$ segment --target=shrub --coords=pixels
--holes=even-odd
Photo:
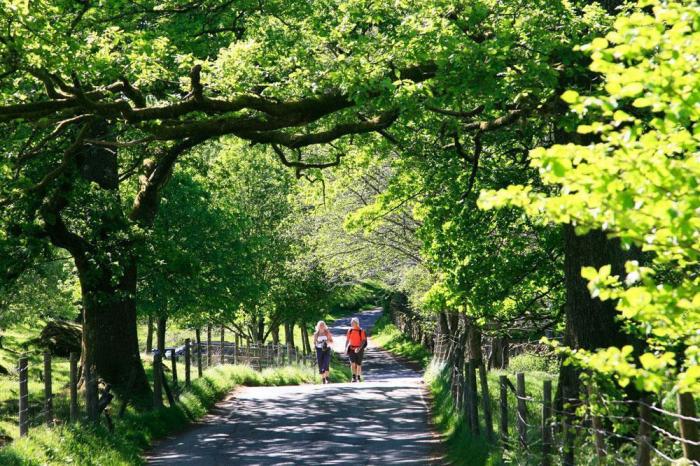
[[[551,374],[556,374],[559,369],[557,358],[553,356],[530,353],[522,353],[522,354],[512,357],[509,362],[508,370],[514,373],[521,372],[525,373],[530,372],[545,372]]]

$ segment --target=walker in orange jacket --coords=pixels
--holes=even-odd
[[[359,348],[364,349],[367,344],[367,338],[365,330],[360,328],[352,328],[348,330],[346,337],[348,346],[348,347],[355,348]]]
[[[346,336],[347,348],[347,353],[351,363],[351,369],[353,377],[352,381],[357,382],[361,381],[361,369],[364,351],[364,350],[367,345],[367,336],[365,330],[358,327],[354,328],[349,329]]]

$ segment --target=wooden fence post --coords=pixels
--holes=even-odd
[[[97,422],[99,414],[98,409],[98,389],[97,376],[94,365],[86,361],[84,365],[85,392],[87,413],[88,415],[88,419],[93,422]]]
[[[518,418],[517,422],[520,444],[523,448],[527,448],[527,415],[525,387],[525,377],[524,373],[516,373],[516,385],[517,407]]]
[[[460,400],[458,384],[459,384],[459,377],[458,364],[450,362],[450,376],[449,380],[450,384],[450,392],[452,397],[453,405],[455,410],[459,409],[459,400]],[[467,416],[468,419],[468,413]]]
[[[677,397],[677,402],[679,414],[683,417],[680,418],[680,433],[684,441],[682,445],[685,458],[691,461],[700,462],[700,438],[697,421],[691,421],[696,417],[695,402],[691,393],[679,393]]]
[[[470,380],[469,362],[465,360],[462,366],[459,370],[455,369],[453,372],[453,376],[455,380],[455,393],[459,394],[458,396],[461,406],[459,406],[462,410],[464,414],[464,419],[468,427],[469,432],[473,432],[474,430],[473,426],[472,407],[471,385]]]
[[[650,447],[651,421],[650,410],[647,404],[647,398],[643,396],[639,403],[639,426],[637,439],[638,443],[637,447],[637,466],[649,466],[651,457]]]
[[[489,393],[486,369],[483,359],[479,365],[479,375],[481,388],[482,398],[481,397],[483,416],[484,416],[486,439],[490,442],[495,442],[495,436],[493,428],[493,424],[491,402],[490,393]]]
[[[201,378],[203,374],[202,361],[202,352],[201,335],[201,331],[197,327],[195,336],[196,338],[196,353],[197,363],[198,377]]]
[[[163,407],[162,392],[162,355],[159,353],[154,355],[153,360],[153,385],[154,407],[157,409]]]
[[[234,339],[233,350],[233,364],[236,365],[238,364],[238,354],[239,350],[238,345],[239,347],[238,338],[236,338]]]
[[[212,361],[212,331],[211,324],[208,324],[207,327],[207,368],[211,367]]]
[[[45,350],[43,354],[44,370],[44,399],[45,421],[48,426],[52,426],[54,417],[53,414],[53,404],[52,381],[52,358],[49,350]]]
[[[175,348],[173,348],[173,350],[171,354],[171,369],[172,373],[173,389],[175,391],[177,391],[178,378],[177,369],[177,356],[175,352]]]
[[[561,416],[562,444],[562,466],[575,466],[575,438],[576,434],[574,426],[574,420],[575,406],[571,403],[576,400],[578,396],[577,392],[564,388],[562,392],[563,398],[563,412]]]
[[[28,413],[28,359],[26,356],[22,356],[19,360],[19,424],[20,437],[25,437],[28,433],[29,422]]]
[[[220,327],[220,363],[222,366],[225,362],[224,352],[225,348],[224,346],[225,340],[225,328],[223,324]]]
[[[542,419],[542,466],[549,466],[551,463],[550,457],[552,442],[551,415],[552,415],[552,384],[551,380],[545,380],[543,383],[543,396]]]
[[[504,446],[508,445],[508,440],[509,435],[508,430],[508,409],[507,405],[508,403],[507,398],[508,392],[508,378],[504,375],[499,376],[500,386],[500,430],[501,440]]]
[[[70,422],[77,422],[79,417],[78,404],[78,368],[79,354],[71,351],[70,356],[70,379],[69,383],[70,399]]]
[[[184,353],[185,363],[185,384],[188,388],[191,384],[191,352],[190,348],[191,344],[191,341],[188,337],[185,341]]]
[[[606,463],[605,437],[603,433],[604,429],[601,417],[594,413],[591,413],[591,425],[594,432],[594,438],[598,460],[598,463],[602,465]],[[592,403],[596,393],[595,387],[593,385],[593,380],[590,380],[588,384],[588,408],[591,409]]]
[[[472,429],[472,433],[475,435],[479,435],[480,431],[478,411],[477,386],[476,375],[476,359],[470,359],[468,363],[468,382],[470,401],[470,421]]]

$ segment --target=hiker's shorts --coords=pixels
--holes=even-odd
[[[323,373],[329,371],[330,362],[331,356],[331,352],[330,348],[324,352],[322,348],[316,348],[317,356],[317,361],[319,369],[319,373]]]
[[[349,348],[348,351],[348,355],[351,362],[358,365],[362,365],[362,362],[364,354],[364,349],[363,349],[358,352],[355,351],[355,348]]]

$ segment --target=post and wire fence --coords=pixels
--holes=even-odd
[[[588,463],[592,457],[597,464],[635,464],[641,466],[656,464],[684,464],[700,466],[700,418],[696,415],[697,401],[690,393],[679,394],[671,400],[663,400],[647,395],[629,399],[615,390],[607,391],[600,389],[593,377],[581,377],[578,396],[568,397],[555,391],[554,380],[542,380],[540,386],[527,385],[528,374],[520,372],[514,376],[499,371],[498,390],[490,391],[483,361],[461,360],[458,356],[460,342],[448,335],[437,334],[435,338],[433,363],[448,381],[455,411],[460,413],[471,435],[478,435],[503,447],[504,455],[518,464],[569,465]],[[495,435],[494,422],[497,417],[498,436]]]
[[[104,413],[108,419],[108,426],[112,426],[109,411],[105,412],[112,397],[109,386],[102,384],[92,365],[79,366],[80,358],[79,353],[70,353],[68,360],[69,376],[67,387],[56,387],[54,380],[54,367],[56,360],[49,351],[24,353],[19,359],[17,369],[18,387],[18,421],[20,438],[26,436],[32,426],[46,425],[50,427],[67,422],[75,422],[81,420],[80,409],[84,408],[86,419],[95,420]],[[84,399],[80,400],[79,395],[81,386],[84,390]],[[40,390],[36,387],[37,383],[42,386]],[[38,367],[32,367],[32,360]]]
[[[19,357],[17,369],[18,397],[18,425],[20,437],[27,436],[31,428],[42,425],[51,426],[77,421],[104,422],[111,431],[114,426],[110,403],[114,397],[108,384],[101,380],[94,366],[82,360],[79,353],[70,353],[69,359],[53,357],[49,351],[24,353]],[[291,365],[310,366],[315,365],[315,353],[287,344],[265,344],[238,337],[233,342],[225,341],[223,334],[219,340],[212,342],[210,330],[206,341],[202,341],[201,332],[197,331],[193,338],[186,338],[182,345],[166,348],[163,355],[156,350],[153,354],[152,364],[153,374],[153,403],[155,408],[162,408],[164,395],[170,406],[174,405],[183,391],[189,387],[193,381],[204,376],[204,372],[211,367],[223,365],[245,365],[257,370]],[[68,366],[68,381],[57,384],[54,377],[55,365],[62,364],[61,369],[65,369],[66,361]],[[123,415],[129,401],[124,399],[118,413],[119,418]]]
[[[195,376],[201,377],[207,369],[222,365],[245,365],[260,371],[270,368],[292,365],[311,366],[315,365],[315,356],[309,351],[301,350],[297,347],[285,344],[259,343],[236,336],[235,341],[231,342],[225,341],[223,330],[219,340],[213,340],[211,328],[207,327],[207,340],[202,342],[200,331],[196,332],[193,339],[186,338],[183,345],[165,348],[163,356],[156,351],[153,358],[154,390],[154,406],[159,407],[163,406],[163,391],[171,407],[177,402],[180,392],[190,385]],[[181,361],[184,366],[184,381],[178,377],[178,365]],[[169,370],[170,378],[165,375]]]

